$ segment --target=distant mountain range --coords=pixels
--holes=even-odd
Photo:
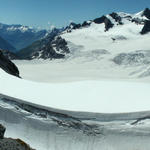
[[[145,10],[135,14],[131,14],[120,12],[118,13],[114,12],[110,14],[101,16],[101,17],[78,24],[72,22],[70,25],[65,28],[61,29],[54,29],[49,33],[45,30],[37,31],[28,27],[19,25],[6,25],[0,24],[0,36],[7,40],[10,44],[15,45],[15,49],[21,49],[16,54],[19,58],[24,59],[31,59],[40,58],[45,59],[60,58],[64,58],[66,54],[67,54],[77,47],[82,45],[82,47],[86,47],[90,43],[82,43],[91,39],[95,39],[94,43],[100,39],[105,40],[110,40],[114,42],[118,41],[119,42],[131,39],[134,37],[134,39],[139,38],[143,39],[143,36],[150,32],[150,9],[146,8]],[[95,49],[103,48],[102,43],[99,47],[90,47]],[[69,46],[71,42],[75,46]],[[22,47],[26,47],[22,49]]]
[[[0,48],[3,49],[3,48],[9,50],[13,51],[14,52],[23,48],[42,38],[46,35],[48,31],[44,30],[39,30],[31,28],[27,26],[19,25],[9,25],[0,23],[0,36],[8,42],[13,48],[11,49],[7,49],[7,45],[6,47],[2,47],[0,44]]]

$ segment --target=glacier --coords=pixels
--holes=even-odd
[[[150,135],[150,111],[131,113],[114,113],[110,114],[102,113],[77,112],[71,111],[66,111],[58,109],[49,108],[27,102],[0,94],[0,123],[4,124],[7,129],[6,136],[9,137],[20,138],[26,141],[33,147],[40,150],[57,150],[61,149],[66,150],[82,150],[97,150],[101,149],[106,150],[131,150],[135,149],[140,150],[149,150],[150,144],[149,142],[150,138],[149,133]]]
[[[149,110],[149,100],[150,96],[149,91],[149,84],[145,83],[118,81],[83,81],[64,83],[38,83],[29,81],[12,76],[0,70],[0,92],[1,90],[0,99],[0,123],[4,125],[7,129],[6,133],[6,137],[20,138],[31,145],[31,147],[42,150],[57,150],[61,149],[66,150],[74,149],[83,150],[97,150],[101,149],[106,150],[131,150],[135,149],[142,150],[149,150],[150,130],[149,123],[150,125],[150,112],[145,110]]]

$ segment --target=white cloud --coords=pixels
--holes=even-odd
[[[55,28],[55,25],[51,25],[50,28],[51,30]]]

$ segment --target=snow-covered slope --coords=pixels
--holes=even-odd
[[[149,110],[149,104],[150,95],[149,93],[150,85],[145,83],[136,83],[112,81],[85,81],[66,83],[39,83],[28,81],[14,77],[0,70],[0,123],[6,126],[7,130],[5,137],[20,138],[31,145],[34,148],[42,150],[57,150],[61,149],[68,150],[85,150],[90,149],[97,150],[101,149],[106,150],[131,150],[135,149],[142,150],[149,150],[150,145],[149,142],[150,138],[149,136],[150,112],[148,111],[143,112],[145,110]],[[137,113],[122,113],[125,112],[135,112]],[[114,114],[111,112],[123,112]],[[106,114],[102,114],[102,112],[106,112]],[[136,112],[141,110],[142,112]]]
[[[0,70],[0,90],[3,94],[0,95],[0,123],[7,127],[6,137],[20,138],[31,145],[34,148],[42,150],[57,150],[61,149],[68,150],[85,150],[90,149],[97,150],[101,149],[106,150],[131,150],[135,149],[142,150],[149,150],[150,145],[149,141],[150,139],[149,135],[150,113],[149,111],[132,113],[102,114],[97,112],[118,112],[146,110],[149,110],[149,84],[128,83],[122,82],[108,82],[96,81],[56,84],[43,84],[26,81],[9,75]],[[80,112],[78,111],[92,111],[97,113]],[[62,109],[75,110],[75,112],[63,110]],[[21,99],[12,98],[11,96],[16,97]],[[60,107],[61,109],[55,109]],[[2,95],[5,94],[10,96]]]
[[[78,29],[72,29],[69,33],[65,31],[62,35],[62,37],[66,39],[67,41],[76,45],[82,46],[82,50],[91,51],[89,50],[101,49],[105,49],[114,54],[121,52],[128,52],[138,50],[142,50],[149,49],[149,45],[148,42],[149,38],[149,34],[144,36],[143,37],[140,33],[144,25],[144,20],[143,23],[136,23],[132,20],[136,18],[143,20],[142,19],[146,17],[139,17],[139,13],[134,15],[130,14],[120,13],[117,14],[121,17],[122,24],[118,24],[110,15],[106,15],[107,18],[114,24],[113,28],[110,28],[109,31],[105,32],[105,23],[100,23],[100,24],[92,22],[89,26],[85,27],[82,27]]]
[[[48,84],[31,82],[11,76],[0,70],[0,93],[3,94],[20,99],[44,106],[62,109],[76,111],[98,112],[102,113],[103,112],[127,112],[142,111],[149,110],[149,101],[150,97],[149,90],[150,87],[149,84],[139,83],[122,82],[116,81],[85,81],[66,83],[54,83]]]

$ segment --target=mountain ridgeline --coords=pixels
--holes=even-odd
[[[77,24],[72,22],[69,26],[66,27],[66,31],[69,32],[73,31],[71,30],[80,29],[85,27],[89,27],[92,23],[98,24],[100,24],[104,23],[105,27],[104,31],[106,32],[107,31],[112,28],[116,25],[123,25],[125,24],[121,21],[124,19],[125,19],[131,22],[132,23],[136,23],[137,25],[140,24],[144,24],[144,26],[141,32],[139,33],[144,34],[145,34],[149,32],[150,32],[150,9],[148,8],[145,9],[145,10],[139,13],[137,14],[139,15],[135,15],[123,13],[118,13],[112,12],[111,14],[104,16],[104,15],[100,17],[93,20],[85,21],[81,24]]]
[[[109,33],[113,29],[114,32],[117,27],[123,27],[130,24],[129,29],[130,31],[134,30],[134,29],[133,25],[139,27],[140,25],[140,30],[138,31],[137,29],[136,33],[142,36],[150,32],[150,9],[146,8],[145,10],[140,12],[136,14],[118,13],[114,12],[110,14],[101,16],[101,17],[78,24],[72,22],[70,25],[65,28],[61,29],[54,29],[49,33],[46,32],[48,31],[42,30],[37,32],[29,27],[17,25],[12,26],[0,24],[0,36],[7,40],[10,44],[15,45],[15,48],[20,50],[14,54],[16,56],[12,58],[15,59],[55,59],[64,58],[66,54],[70,52],[66,39],[62,38],[62,35],[71,33],[72,32],[76,32],[77,30],[81,30],[85,28],[91,28],[92,25],[95,24],[99,25],[99,28],[103,28],[103,32]],[[13,47],[7,48],[4,47],[0,49],[3,49],[15,51]],[[117,39],[113,37],[112,36],[112,40],[114,41]],[[4,54],[4,55],[8,55],[8,52]],[[104,25],[104,27],[102,26],[100,25]],[[12,54],[10,55],[8,56],[12,56]],[[123,32],[122,35],[124,34]],[[122,37],[124,36],[119,36]],[[127,38],[122,38],[125,39]]]

